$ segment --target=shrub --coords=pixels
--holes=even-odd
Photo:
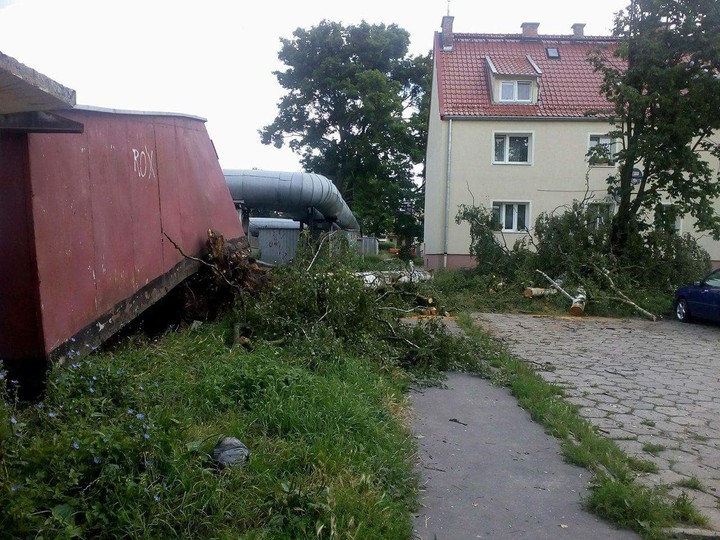
[[[604,222],[596,204],[586,198],[551,214],[543,213],[536,220],[534,230],[528,232],[527,239],[518,241],[510,249],[504,242],[504,238],[497,233],[492,213],[481,207],[462,205],[456,217],[456,222],[467,221],[470,225],[471,241],[470,252],[477,260],[476,275],[487,277],[496,283],[500,281],[516,292],[526,285],[546,286],[550,285],[534,271],[539,269],[552,277],[560,279],[570,294],[574,294],[577,287],[583,287],[588,297],[586,313],[626,315],[633,313],[632,308],[617,301],[619,290],[650,311],[661,314],[671,310],[672,294],[677,286],[697,279],[710,270],[710,257],[690,235],[679,236],[670,228],[661,226],[651,227],[642,223],[630,228],[630,237],[622,259],[615,258],[610,243],[610,223]],[[543,306],[559,301],[546,300]],[[529,309],[538,309],[537,303]]]

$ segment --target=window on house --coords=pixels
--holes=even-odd
[[[656,231],[661,232],[665,232],[677,234],[681,233],[682,216],[677,206],[672,204],[661,204],[656,205],[654,219],[654,226]]]
[[[587,208],[587,215],[588,227],[593,230],[598,230],[610,224],[612,213],[612,204],[608,203],[590,203]]]
[[[500,202],[493,202],[492,208],[493,216],[493,221],[498,230],[509,232],[527,231],[527,223],[529,218],[528,203]]]
[[[531,157],[531,135],[527,134],[494,134],[494,163],[530,163]]]
[[[589,141],[588,156],[590,164],[595,165],[614,165],[614,158],[616,151],[616,145],[614,139],[607,135],[590,135]]]
[[[550,59],[559,59],[560,57],[559,49],[555,47],[548,47],[547,49],[546,47],[547,57]]]
[[[529,103],[532,98],[532,81],[502,81],[500,84],[500,102],[524,102]]]

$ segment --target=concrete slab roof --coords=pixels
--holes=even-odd
[[[0,52],[0,114],[7,114],[66,109],[70,109],[76,104],[76,91],[66,87],[16,60]]]

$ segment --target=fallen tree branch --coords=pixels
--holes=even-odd
[[[321,250],[322,246],[326,239],[329,239],[332,235],[336,233],[338,231],[330,231],[330,232],[322,237],[320,242],[317,248],[317,250],[313,257],[313,258],[310,263],[306,270],[308,273],[314,264]]]
[[[585,305],[587,298],[585,290],[581,287],[578,288],[578,293],[575,297],[571,295],[561,287],[558,283],[543,272],[538,269],[535,270],[548,280],[554,288],[563,294],[567,299],[571,301],[570,313],[575,316],[579,316],[583,314]]]
[[[399,340],[404,342],[408,345],[420,351],[421,347],[407,339],[403,337],[398,335],[394,327],[386,320],[382,319],[378,317],[373,317],[378,321],[386,324],[390,330],[393,335],[391,336],[387,336],[386,339],[394,339]]]
[[[569,300],[574,303],[575,298],[562,288],[556,281],[551,278],[546,274],[537,268],[535,271],[544,277],[551,283],[552,287],[559,291],[561,293]]]
[[[593,265],[597,272],[604,276],[607,280],[611,288],[619,297],[617,298],[610,298],[630,306],[653,322],[657,322],[658,317],[644,309],[631,300],[621,291],[617,287],[612,279],[608,270],[599,268],[595,265]]]

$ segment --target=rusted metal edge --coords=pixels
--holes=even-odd
[[[0,114],[0,131],[6,132],[27,133],[83,133],[85,127],[82,123],[62,117],[52,113],[41,111],[5,114]]]
[[[184,258],[173,269],[152,281],[129,298],[120,302],[103,315],[48,353],[49,360],[53,363],[63,364],[67,362],[73,362],[97,349],[102,343],[116,333],[124,326],[136,318],[144,311],[161,299],[172,289],[196,272],[200,266],[199,261]]]
[[[172,117],[191,119],[201,121],[205,123],[207,119],[203,117],[184,113],[170,112],[144,111],[118,109],[78,104],[72,109],[74,110],[121,115],[142,116],[149,116]]]

